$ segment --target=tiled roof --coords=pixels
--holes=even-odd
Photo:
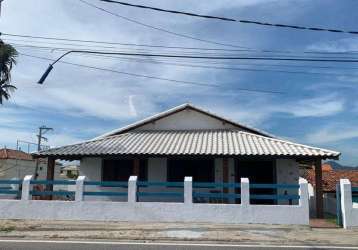
[[[358,170],[331,170],[329,171],[322,171],[323,191],[326,192],[335,192],[336,188],[336,184],[338,184],[341,178],[342,179],[348,179],[351,181],[352,185],[358,186]],[[315,170],[313,169],[309,169],[305,170],[303,178],[308,179],[306,180],[314,186],[315,186]]]
[[[177,130],[175,131],[142,131],[130,132],[118,135],[105,137],[101,139],[93,140],[77,144],[61,147],[39,152],[32,154],[35,156],[85,156],[108,155],[209,155],[274,156],[314,156],[326,158],[335,158],[339,156],[339,152],[318,148],[312,147],[283,140],[276,139],[242,131],[236,130],[191,130],[185,131]]]
[[[10,149],[2,148],[4,149],[0,149],[0,159],[10,159],[27,160],[32,160],[32,156],[31,155],[26,153],[22,151]]]

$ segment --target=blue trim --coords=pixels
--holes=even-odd
[[[164,192],[166,193],[162,192],[138,192],[137,195],[138,197],[145,196],[166,196],[183,197],[184,195],[183,193],[179,192]]]
[[[97,186],[114,187],[119,187],[128,188],[128,182],[118,181],[84,181],[84,185],[91,186]]]
[[[87,196],[127,196],[127,193],[125,192],[118,192],[102,191],[104,192],[98,191],[87,191],[82,193],[84,194],[82,195]]]
[[[76,181],[72,180],[30,180],[30,184],[36,184],[53,185],[76,185]]]
[[[9,186],[5,186],[7,187],[0,187],[0,190],[10,190],[13,188]]]
[[[184,182],[158,182],[142,181],[138,181],[137,184],[138,187],[156,186],[175,187],[179,187],[183,188],[184,186]]]
[[[241,195],[239,194],[234,194],[218,193],[207,193],[193,192],[193,197],[208,198],[241,198]]]
[[[298,195],[250,195],[250,199],[257,200],[299,200],[300,196]]]
[[[357,203],[358,203],[358,197],[352,197],[352,202]]]
[[[71,191],[30,191],[30,195],[40,196],[43,195],[50,195],[65,196],[69,195],[70,196],[74,196],[75,194],[75,192]]]
[[[206,182],[193,182],[193,188],[218,188],[216,187],[225,188],[241,188],[241,183],[226,183],[218,182],[220,183]]]
[[[21,194],[21,191],[17,190],[0,190],[0,194],[16,194],[17,195]]]
[[[352,192],[358,192],[358,187],[352,187]]]
[[[0,180],[0,184],[22,184],[22,180]]]
[[[299,185],[293,184],[250,184],[250,188],[255,189],[298,189],[299,187]]]

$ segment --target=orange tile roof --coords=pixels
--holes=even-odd
[[[11,159],[28,160],[33,160],[32,156],[31,155],[26,153],[22,151],[10,149],[2,148],[4,149],[0,149],[0,159]]]
[[[333,170],[333,169],[329,171],[322,171],[323,189],[324,192],[335,192],[336,188],[336,184],[338,184],[340,179],[349,179],[354,186],[358,186],[358,170]],[[314,186],[315,186],[315,170],[313,169],[306,169],[303,175],[303,178],[308,179],[306,180]]]

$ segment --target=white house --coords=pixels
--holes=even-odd
[[[81,175],[85,175],[89,181],[128,181],[129,176],[133,175],[138,176],[140,181],[163,182],[182,182],[185,176],[192,176],[194,183],[239,183],[242,177],[249,178],[251,184],[287,184],[298,185],[299,179],[299,162],[311,162],[316,166],[317,174],[317,193],[321,194],[320,183],[321,159],[337,159],[341,153],[335,151],[299,144],[278,138],[265,132],[233,121],[202,109],[190,104],[184,104],[152,116],[122,128],[111,131],[94,139],[80,143],[33,153],[34,157],[49,159],[48,171],[53,172],[54,166],[53,162],[57,159],[68,160],[80,160]],[[267,194],[284,195],[297,194],[297,190],[285,188],[274,190],[269,188],[253,190],[255,194]],[[261,199],[255,200],[253,195],[250,203],[271,204],[296,202],[291,200],[277,201]],[[168,186],[154,187],[153,192],[164,189],[175,192],[176,188]],[[222,191],[209,186],[201,185],[208,192],[214,193]],[[224,193],[238,193],[239,191],[234,187],[224,188]],[[317,210],[318,214],[322,213],[321,200],[318,195]],[[171,201],[179,198],[167,196],[160,199]],[[224,200],[229,203],[237,203],[237,198]],[[205,202],[205,199],[193,198],[197,202]],[[224,202],[216,200],[211,199],[210,202]],[[142,196],[143,201],[150,198]],[[109,187],[102,186],[102,190]]]

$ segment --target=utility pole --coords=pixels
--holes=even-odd
[[[37,135],[38,139],[37,150],[40,151],[41,151],[41,142],[42,140],[47,141],[49,140],[47,138],[43,136],[46,132],[54,130],[52,129],[54,128],[50,128],[43,125],[44,126],[39,127],[39,134]],[[36,165],[35,170],[34,179],[37,179],[38,175],[39,161],[39,159],[36,159]]]

